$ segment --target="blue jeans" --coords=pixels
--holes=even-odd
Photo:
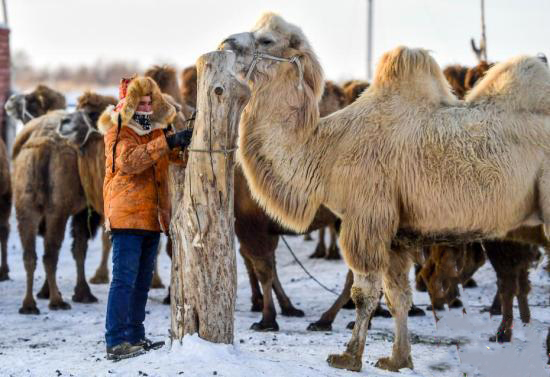
[[[106,321],[106,341],[107,347],[113,347],[126,341],[134,343],[144,338],[145,333],[143,324],[148,293],[151,283],[156,255],[160,237],[159,233],[137,234],[122,232],[112,232],[112,238],[113,252],[112,256],[113,266],[113,275],[108,298]]]

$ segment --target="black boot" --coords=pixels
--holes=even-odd
[[[132,344],[132,346],[138,346],[142,347],[145,351],[155,350],[160,348],[164,346],[165,342],[164,341],[160,341],[154,342],[148,338],[144,338],[144,339]]]
[[[145,348],[141,345],[133,345],[128,342],[124,342],[112,347],[107,347],[107,359],[109,360],[118,361],[123,359],[135,357],[145,353]]]

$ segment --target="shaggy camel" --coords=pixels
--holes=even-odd
[[[238,156],[252,193],[267,213],[285,226],[299,232],[307,229],[319,207],[324,205],[341,218],[340,244],[344,259],[354,274],[352,297],[356,305],[357,318],[352,337],[343,354],[329,356],[328,361],[332,367],[360,370],[370,314],[375,309],[382,287],[396,324],[396,332],[392,355],[377,362],[378,367],[394,371],[413,366],[407,327],[407,312],[412,302],[407,273],[411,264],[408,249],[415,245],[453,239],[461,243],[487,238],[499,238],[528,221],[543,223],[550,230],[550,82],[549,68],[537,58],[522,57],[495,65],[468,95],[466,104],[459,102],[451,92],[440,68],[426,50],[400,47],[384,54],[379,63],[371,86],[358,100],[341,111],[319,120],[317,103],[322,92],[323,74],[317,59],[302,31],[271,12],[262,16],[251,32],[229,36],[220,47],[236,52],[241,76],[248,78],[253,95],[241,115]],[[271,55],[287,61],[272,60]]]
[[[8,251],[8,240],[10,227],[9,223],[12,201],[12,195],[11,180],[9,166],[9,161],[7,149],[4,141],[0,138],[0,243],[1,249],[0,272],[0,281],[9,280]]]
[[[35,239],[38,233],[44,237],[44,254],[43,258],[47,279],[37,297],[50,299],[49,309],[69,309],[70,305],[64,301],[57,287],[55,278],[59,249],[63,240],[65,226],[69,217],[73,216],[71,224],[73,240],[72,251],[77,267],[77,282],[72,300],[76,302],[96,302],[85,279],[84,265],[88,239],[94,234],[99,222],[99,215],[88,212],[91,204],[85,193],[80,179],[77,155],[79,151],[67,143],[58,133],[58,128],[71,121],[74,116],[85,118],[87,122],[95,122],[103,107],[90,106],[73,114],[58,110],[30,121],[16,138],[14,150],[14,172],[13,177],[16,214],[20,236],[24,251],[24,259],[27,276],[27,290],[20,313],[25,314],[39,314],[33,295],[33,278],[36,261]],[[19,138],[26,138],[23,143]]]
[[[342,88],[343,88],[344,93],[346,101],[346,106],[352,103],[369,87],[369,83],[365,81],[357,80],[352,80],[344,83]],[[323,117],[323,115],[320,116]]]
[[[14,94],[9,97],[4,106],[5,110],[10,117],[20,120],[24,124],[35,118],[45,114],[50,110],[65,109],[66,105],[65,97],[60,93],[44,85],[38,85],[31,93],[25,94]]]

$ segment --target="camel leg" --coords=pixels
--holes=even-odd
[[[109,256],[111,247],[111,243],[109,235],[105,229],[103,229],[102,236],[102,255],[100,264],[96,270],[94,276],[90,279],[90,283],[95,284],[109,284],[109,268],[108,270]]]
[[[44,236],[44,253],[43,260],[49,287],[50,299],[49,308],[52,310],[56,310],[60,309],[65,310],[72,308],[69,304],[62,300],[62,296],[58,288],[56,280],[56,273],[59,254],[60,249],[63,239],[64,232],[67,221],[67,216],[52,216],[46,219],[46,232]]]
[[[325,258],[329,260],[337,260],[341,259],[340,253],[339,250],[337,243],[337,232],[335,227],[334,224],[332,224],[328,226],[330,238],[330,244],[327,251],[326,256]]]
[[[517,275],[514,270],[504,276],[497,271],[497,276],[498,292],[499,290],[502,309],[503,317],[495,336],[490,337],[490,341],[502,343],[503,342],[510,342],[512,337],[513,315],[513,300],[517,293],[517,281],[518,283]]]
[[[20,236],[23,249],[23,256],[26,273],[26,293],[23,301],[22,306],[19,310],[19,314],[38,314],[40,313],[33,296],[33,290],[34,274],[36,267],[37,256],[36,253],[36,239],[38,228],[38,224],[31,219],[36,219],[35,215],[30,217],[23,220],[18,217],[18,229]]]
[[[0,228],[0,234],[1,252],[0,275],[0,281],[9,280],[9,270],[7,254],[8,252],[8,243],[9,229],[9,225],[2,225]]]
[[[273,263],[273,289],[276,295],[278,301],[281,308],[281,313],[283,316],[294,317],[302,317],[306,314],[302,310],[295,308],[290,299],[287,295],[283,288],[278,276],[276,265],[276,260]]]
[[[492,316],[495,315],[500,315],[502,314],[500,298],[500,294],[497,288],[497,291],[495,295],[492,303],[490,307],[487,307],[481,310],[482,313],[487,312]]]
[[[325,258],[327,251],[325,241],[325,227],[321,227],[318,232],[319,233],[319,237],[317,245],[315,250],[314,253],[309,256],[309,257],[314,259],[317,258]]]
[[[366,337],[368,329],[368,324],[372,313],[378,304],[381,287],[381,279],[380,272],[376,271],[361,274],[354,271],[354,282],[351,291],[351,296],[356,306],[356,322],[352,333],[352,337],[347,346],[346,351],[342,354],[335,354],[329,355],[327,361],[332,367],[356,371],[360,371],[362,366],[362,357],[365,346]]]
[[[89,214],[87,209],[73,216],[71,225],[73,241],[71,250],[77,266],[77,280],[72,299],[74,302],[85,303],[93,303],[99,300],[92,294],[89,286],[86,280],[85,273],[85,262],[90,235],[88,227],[88,218]]]
[[[261,312],[263,307],[263,298],[260,287],[259,282],[253,267],[253,261],[243,254],[240,248],[241,255],[243,258],[248,275],[251,289],[251,297],[252,305],[250,310],[253,312]]]
[[[549,328],[547,336],[546,343],[548,359],[547,365],[548,363],[550,366],[550,328]]]
[[[390,267],[384,275],[383,285],[387,303],[395,322],[395,338],[391,357],[382,358],[376,363],[376,367],[383,369],[397,372],[402,368],[408,368],[413,369],[413,365],[411,355],[411,349],[407,325],[408,312],[412,304],[412,293],[409,285],[408,276],[410,264],[405,253],[391,253]]]
[[[258,259],[254,261],[254,269],[262,287],[263,295],[263,300],[262,319],[251,326],[251,329],[257,331],[278,331],[279,327],[276,321],[276,313],[272,296],[273,280],[273,258],[267,259]]]
[[[304,234],[303,238],[305,242],[306,241],[312,241],[313,239],[311,235],[311,232],[307,232],[309,233]]]
[[[529,271],[527,265],[519,272],[518,283],[518,303],[521,321],[526,324],[530,322],[530,311],[528,301],[528,295],[530,291]]]
[[[312,323],[308,326],[307,330],[312,331],[331,331],[333,322],[341,308],[348,302],[351,296],[351,288],[353,284],[353,274],[351,270],[348,270],[344,287],[342,291],[336,300],[328,310],[324,312],[318,321]]]
[[[4,281],[9,279],[8,253],[8,249],[9,225],[9,210],[12,205],[8,205],[8,208],[0,208],[0,211],[6,211],[1,216],[6,218],[1,218],[0,231],[1,260],[0,265],[0,281]],[[8,203],[11,204],[11,201]]]
[[[170,236],[168,236],[165,250],[171,261],[172,261],[172,257],[173,253],[172,244],[173,246]],[[167,296],[163,299],[163,304],[168,305],[170,305],[171,301],[171,288],[169,284],[167,292]]]

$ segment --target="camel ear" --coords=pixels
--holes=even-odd
[[[291,34],[289,43],[289,47],[293,49],[299,49],[301,45],[301,39],[298,35],[294,34]]]

